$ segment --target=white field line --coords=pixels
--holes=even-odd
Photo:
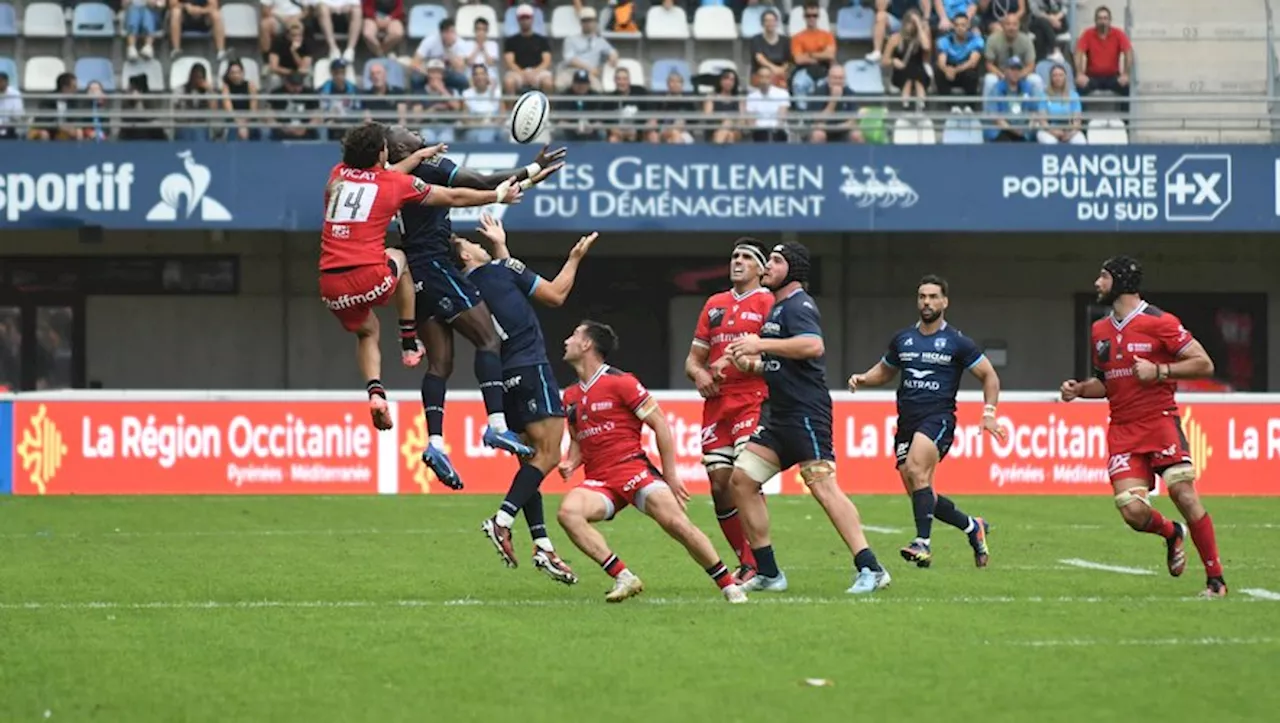
[[[1200,638],[1135,639],[1082,639],[986,641],[984,645],[1041,648],[1072,647],[1095,647],[1132,646],[1136,647],[1163,646],[1179,647],[1188,646],[1224,646],[1269,645],[1280,644],[1280,639],[1263,637],[1239,638],[1204,637]]]
[[[1104,564],[1075,558],[1069,558],[1058,560],[1062,564],[1087,569],[1132,575],[1156,575],[1154,571],[1147,569]]]
[[[1275,601],[1280,601],[1280,593],[1260,588],[1249,588],[1247,589],[1241,589],[1240,592],[1253,598],[1257,599]]]
[[[864,524],[862,527],[866,531],[881,534],[891,534],[895,535],[904,533],[902,528],[871,525]]]

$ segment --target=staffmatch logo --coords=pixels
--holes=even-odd
[[[449,154],[445,156],[459,167],[464,167],[482,174],[488,174],[520,167],[520,154],[513,152],[477,152],[470,153]],[[453,222],[478,222],[482,213],[487,213],[500,221],[505,214],[508,206],[503,204],[494,204],[489,206],[451,209],[450,218]]]
[[[208,166],[197,163],[191,151],[185,150],[176,154],[183,162],[185,173],[171,173],[163,179],[159,188],[160,200],[147,214],[146,221],[157,222],[187,220],[198,214],[198,220],[208,222],[228,222],[233,219],[232,215],[222,203],[207,195],[212,179],[212,174]]]
[[[41,404],[29,420],[17,448],[22,469],[31,485],[42,495],[46,493],[48,484],[57,474],[68,452],[68,448],[60,430],[49,418],[47,407]]]
[[[856,171],[848,166],[842,166],[841,171],[846,177],[840,188],[841,193],[860,208],[875,206],[882,208],[896,207],[901,208],[910,208],[919,201],[919,195],[911,186],[899,179],[898,172],[894,167],[886,166],[882,169],[885,179],[881,180],[876,169],[868,165],[861,168],[863,177],[859,178]]]

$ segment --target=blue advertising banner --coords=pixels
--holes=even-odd
[[[14,470],[13,450],[20,440],[15,439],[13,431],[13,404],[8,401],[0,401],[0,494],[11,494]]]
[[[499,210],[514,229],[556,231],[972,231],[1280,231],[1280,151],[1270,146],[1119,146],[1072,148],[1001,144],[974,146],[745,145],[736,146],[571,144],[566,168],[516,206]],[[0,227],[100,226],[123,229],[161,228],[318,230],[322,220],[322,186],[339,154],[336,144],[185,144],[165,143],[35,144],[7,143],[0,167]],[[458,145],[448,154],[463,165],[486,171],[522,166],[533,158],[533,147]],[[456,221],[476,219],[478,210],[455,210]]]

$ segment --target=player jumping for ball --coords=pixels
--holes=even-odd
[[[1213,598],[1226,597],[1228,590],[1218,552],[1213,523],[1194,488],[1195,472],[1175,401],[1176,380],[1211,377],[1215,366],[1203,347],[1183,326],[1177,317],[1148,304],[1140,295],[1142,272],[1139,262],[1127,256],[1116,256],[1106,261],[1095,283],[1098,302],[1112,306],[1112,313],[1092,324],[1093,378],[1081,381],[1070,379],[1061,384],[1061,399],[1107,398],[1111,412],[1108,430],[1109,472],[1117,506],[1125,522],[1136,531],[1158,535],[1165,539],[1169,574],[1177,578],[1185,570],[1184,525],[1166,518],[1152,507],[1148,496],[1158,473],[1166,483],[1169,494],[1187,524],[1206,571],[1207,581],[1203,596]]]
[[[366,381],[374,427],[385,431],[392,426],[381,376],[378,320],[371,310],[394,296],[398,312],[403,361],[408,366],[416,366],[424,354],[416,333],[413,280],[404,251],[385,248],[386,229],[401,208],[455,207],[519,202],[521,189],[508,182],[491,191],[439,187],[408,174],[421,163],[435,158],[443,147],[417,148],[389,169],[386,127],[371,122],[349,132],[344,139],[342,161],[332,169],[325,190],[325,216],[321,242],[319,286],[322,300],[347,330],[357,335],[357,361]]]
[[[747,596],[719,557],[707,536],[690,521],[685,511],[689,495],[678,474],[675,444],[663,410],[636,377],[605,363],[619,343],[613,328],[599,322],[583,321],[565,341],[565,360],[573,367],[580,381],[567,389],[563,397],[572,436],[568,456],[560,465],[560,473],[567,479],[578,466],[585,466],[585,482],[564,496],[557,519],[576,546],[604,569],[615,581],[605,600],[618,603],[643,591],[643,582],[616,556],[593,523],[609,520],[629,503],[656,521],[670,536],[680,542],[717,585],[729,603],[746,603]],[[642,448],[642,424],[653,429],[662,465],[660,474]]]
[[[902,376],[897,392],[897,431],[895,437],[896,466],[906,490],[911,497],[917,534],[916,538],[900,551],[903,558],[923,568],[931,566],[931,530],[934,517],[967,533],[977,567],[985,567],[990,559],[986,538],[988,523],[982,518],[973,518],[958,509],[949,498],[935,494],[933,481],[937,464],[946,457],[953,441],[956,424],[956,399],[964,370],[968,370],[982,382],[984,401],[982,428],[1002,441],[1007,435],[995,420],[1001,383],[993,366],[974,342],[957,329],[947,324],[944,317],[949,304],[947,281],[935,275],[925,275],[917,285],[917,303],[921,322],[895,333],[884,356],[869,371],[849,377],[848,390],[885,385],[901,370]]]
[[[818,307],[806,289],[811,267],[809,249],[796,241],[774,246],[768,259],[763,281],[777,299],[759,336],[749,334],[731,343],[727,350],[738,369],[765,376],[769,398],[762,411],[760,424],[736,462],[732,480],[734,497],[757,564],[757,574],[744,584],[745,590],[786,591],[788,582],[776,563],[770,535],[768,510],[759,489],[777,473],[798,464],[803,479],[852,553],[855,577],[848,593],[869,593],[889,585],[891,576],[881,566],[866,539],[855,504],[838,488],[832,442],[832,402],[825,377],[825,351]]]
[[[710,296],[700,313],[690,351],[685,363],[685,372],[704,399],[701,442],[703,464],[707,471],[716,514],[722,532],[738,557],[740,565],[734,576],[743,583],[755,574],[756,563],[738,515],[730,483],[734,462],[758,424],[761,406],[767,395],[767,385],[762,377],[743,373],[735,368],[725,350],[731,342],[748,334],[758,334],[773,304],[773,294],[761,285],[769,247],[755,238],[741,238],[735,242],[731,257],[729,277],[733,288]]]

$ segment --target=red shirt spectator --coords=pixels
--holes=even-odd
[[[1080,36],[1077,43],[1077,55],[1084,57],[1084,73],[1089,76],[1110,77],[1120,76],[1128,68],[1121,65],[1121,54],[1132,54],[1132,47],[1129,39],[1122,29],[1111,27],[1109,13],[1105,13],[1107,22],[1102,22],[1103,9],[1100,8],[1095,27],[1085,30]]]
[[[405,5],[404,0],[362,0],[362,14],[364,18],[369,19],[381,17],[387,17],[404,22],[406,18]]]

